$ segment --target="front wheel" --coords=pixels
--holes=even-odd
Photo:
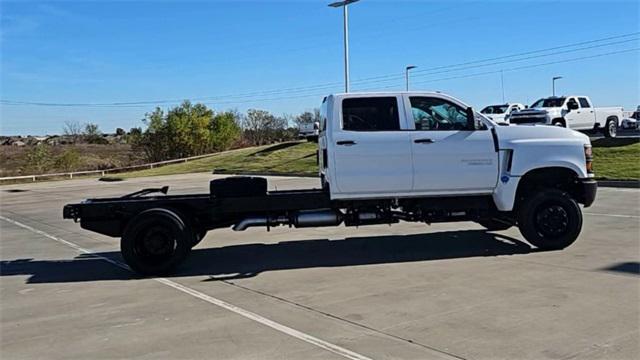
[[[171,271],[186,258],[196,237],[191,228],[174,212],[167,209],[158,208],[144,211],[134,217],[126,228],[121,239],[121,252],[124,259],[132,270],[143,275],[162,275]]]
[[[617,135],[617,121],[612,119],[611,119],[607,121],[607,122],[604,129],[604,136],[608,138],[615,138]]]
[[[576,240],[581,230],[583,220],[581,210],[577,202],[565,192],[558,189],[544,189],[528,196],[519,207],[518,216],[518,225],[521,233],[528,242],[540,249],[555,250],[566,248]]]

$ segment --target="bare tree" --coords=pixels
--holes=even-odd
[[[73,142],[75,143],[79,141],[81,136],[83,132],[83,127],[79,122],[75,121],[66,121],[63,127],[63,135],[70,137]]]
[[[285,117],[276,117],[267,111],[254,109],[249,109],[242,122],[246,139],[253,145],[262,145],[277,140],[278,136],[286,129],[288,121]]]
[[[312,124],[320,121],[320,109],[316,108],[311,112],[312,111],[306,111],[299,115],[294,118],[294,120],[295,124],[299,127],[300,125],[307,124]]]

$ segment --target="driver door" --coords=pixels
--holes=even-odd
[[[484,193],[492,191],[496,186],[498,174],[498,154],[495,149],[491,132],[483,123],[479,130],[467,128],[466,109],[448,99],[434,95],[424,96],[413,96],[405,95],[405,105],[409,126],[413,126],[410,137],[414,175],[412,188],[414,192],[427,193]]]
[[[585,109],[581,108],[576,97],[570,97],[566,102],[567,109],[569,103],[575,103],[578,108],[571,110],[565,114],[564,118],[565,118],[567,123],[567,127],[571,128],[578,129],[584,128],[586,124],[587,124],[591,114],[589,112],[590,109]]]

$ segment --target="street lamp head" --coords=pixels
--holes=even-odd
[[[356,2],[360,0],[343,0],[345,1],[340,1],[332,3],[327,6],[332,7],[336,7],[334,8],[345,6]]]
[[[553,80],[556,80],[564,78],[561,76],[555,76],[557,77],[553,77]]]
[[[408,65],[407,67],[406,65],[406,70],[409,70],[417,68],[417,66],[412,65]]]

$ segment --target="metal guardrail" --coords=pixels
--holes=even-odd
[[[25,180],[29,179],[33,182],[35,182],[39,179],[59,177],[66,177],[72,180],[74,176],[97,174],[101,176],[112,173],[118,173],[129,170],[144,169],[152,169],[160,166],[177,163],[186,163],[186,162],[216,155],[225,152],[218,152],[214,153],[178,159],[169,160],[157,162],[110,169],[71,172],[59,173],[40,174],[4,177],[0,177],[0,182],[16,180]]]

